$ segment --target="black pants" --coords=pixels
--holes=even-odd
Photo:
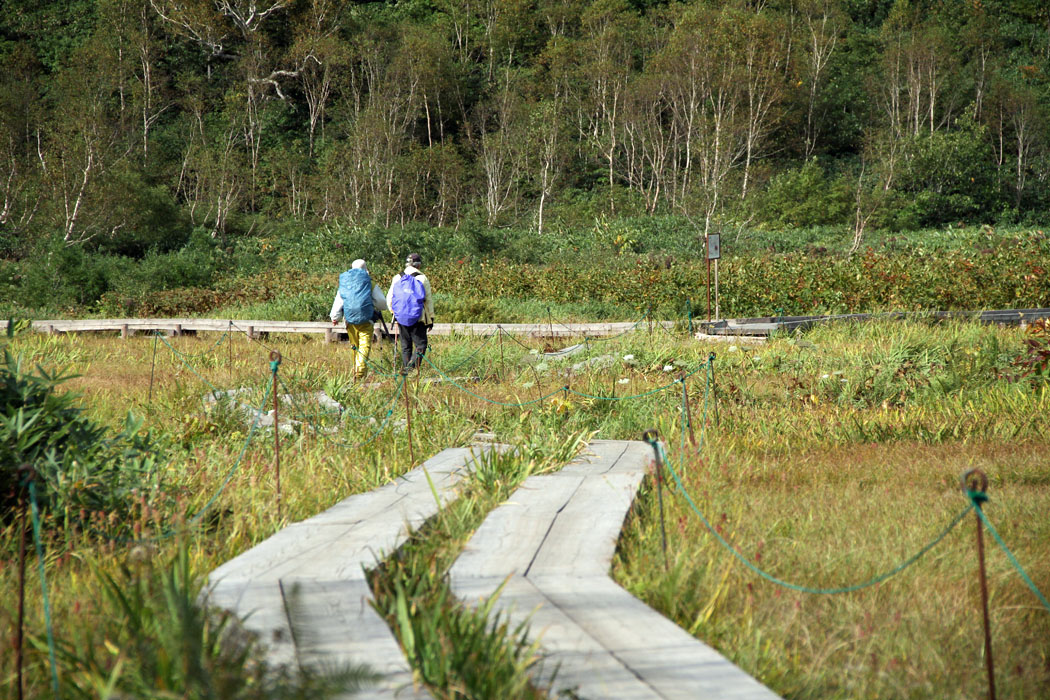
[[[421,321],[409,326],[398,323],[403,369],[416,369],[422,361],[422,357],[426,352],[428,343],[426,326]]]

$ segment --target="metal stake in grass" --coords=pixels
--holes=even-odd
[[[411,410],[409,398],[409,389],[408,378],[406,369],[402,377],[402,389],[405,397],[406,415],[406,431],[407,435],[411,467],[415,464],[411,432]]]
[[[996,700],[996,696],[990,627],[985,561],[983,543],[982,510],[982,504],[987,501],[986,491],[988,484],[988,480],[984,472],[979,469],[973,469],[965,473],[962,478],[962,488],[974,505],[976,521],[976,536],[984,632],[984,647],[989,689],[989,700]]]
[[[549,306],[547,306],[547,311],[548,315],[549,325],[551,340],[552,345],[553,343],[554,335],[553,330],[553,326],[551,310]]]
[[[148,403],[151,404],[154,379],[155,366],[158,331],[153,332],[154,337],[152,355],[151,368]]]
[[[714,405],[715,413],[715,422],[717,426],[720,426],[720,411],[714,369],[714,362],[716,358],[716,353],[711,352],[708,357],[708,370],[710,378],[710,385],[711,397]]]
[[[683,398],[683,406],[685,410],[686,423],[688,428],[690,441],[695,449],[697,444],[693,427],[691,405],[689,400],[688,389],[686,381],[686,373],[683,371],[679,373],[679,380],[682,386]]]
[[[279,453],[279,425],[278,402],[278,370],[281,359],[281,355],[278,351],[274,350],[270,352],[270,363],[272,375],[272,387],[274,411],[274,419],[273,423],[274,435],[274,451],[277,497],[277,514],[278,520],[280,520],[282,507]]]
[[[501,363],[501,380],[505,378],[504,348],[503,347],[503,334],[504,332],[501,325],[498,325],[497,327],[499,338],[500,353]]]
[[[665,567],[665,571],[669,569],[667,549],[667,541],[664,512],[662,493],[663,469],[663,462],[658,443],[659,436],[657,430],[654,428],[646,431],[642,434],[642,439],[649,444],[654,449],[656,470],[655,475],[656,482],[660,515],[661,536],[663,553]]]

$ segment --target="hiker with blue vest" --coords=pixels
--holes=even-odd
[[[398,326],[404,372],[418,368],[427,349],[427,333],[433,327],[434,315],[430,282],[420,270],[422,259],[418,253],[413,253],[407,256],[404,272],[394,276],[386,300]]]
[[[340,315],[344,317],[351,347],[351,362],[354,368],[354,377],[358,380],[362,379],[367,371],[367,360],[371,345],[375,321],[382,318],[381,311],[388,309],[387,302],[379,287],[373,284],[364,259],[357,259],[352,264],[352,268],[341,274],[330,315],[333,325],[337,324]]]

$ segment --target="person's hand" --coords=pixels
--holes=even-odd
[[[338,325],[338,321],[336,319],[332,319],[332,325],[334,326]]]
[[[430,324],[426,324],[425,327],[428,332],[432,331],[434,324],[432,323],[428,323]]]

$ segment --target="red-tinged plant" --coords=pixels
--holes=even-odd
[[[1020,377],[1028,377],[1034,380],[1050,380],[1050,323],[1045,319],[1040,319],[1029,325],[1024,343],[1025,351],[1014,363],[1020,372]]]

